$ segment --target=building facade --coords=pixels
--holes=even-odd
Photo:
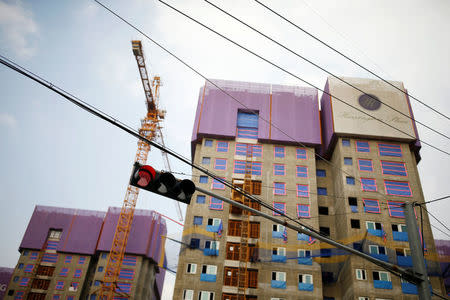
[[[86,299],[93,300],[97,298],[96,294],[100,289],[119,214],[120,208],[110,207],[107,212],[94,211],[42,206],[36,206],[19,249],[20,257],[14,270],[4,299],[62,300],[79,299]],[[166,234],[166,228],[165,221],[155,211],[136,210],[122,266],[117,284],[115,299],[160,299],[164,280],[165,270],[157,266],[164,260],[164,246],[161,236]]]
[[[350,78],[344,78],[373,97],[364,96],[334,78],[329,78],[324,89],[334,97],[323,95],[319,107],[318,90],[310,88],[218,80],[213,81],[227,93],[208,83],[200,90],[192,138],[192,160],[261,199],[265,203],[258,203],[242,197],[220,183],[195,170],[192,177],[198,186],[243,203],[269,214],[280,215],[265,206],[276,209],[316,229],[325,235],[381,259],[407,267],[411,266],[406,228],[401,203],[408,201],[424,202],[417,167],[420,145],[408,97],[404,93],[392,89],[375,80]],[[309,299],[417,299],[415,286],[400,280],[376,265],[258,216],[246,213],[215,198],[197,192],[187,210],[183,238],[185,245],[181,249],[173,299],[200,300],[268,299],[272,300]],[[428,217],[424,215],[424,235],[428,273],[434,291],[443,294],[443,286]],[[400,90],[405,90],[401,82],[393,82]],[[394,107],[399,113],[387,106]]]

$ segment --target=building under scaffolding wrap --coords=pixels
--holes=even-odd
[[[83,210],[43,206],[36,206],[19,248],[20,256],[11,278],[7,292],[4,299],[98,299],[97,294],[103,277],[119,214],[120,208],[110,207],[107,212]],[[116,287],[117,296],[113,299],[147,299],[151,300],[160,299],[164,280],[165,271],[162,267],[165,262],[164,241],[162,237],[167,233],[165,221],[157,212],[146,210],[136,210],[133,221],[124,258]]]
[[[299,87],[218,80],[212,82],[236,99],[233,99],[211,83],[207,83],[200,90],[192,138],[192,157],[194,162],[241,187],[276,209],[340,242],[378,258],[407,268],[412,266],[402,204],[410,201],[423,202],[424,198],[417,169],[420,158],[420,145],[409,100],[406,94],[375,80],[351,78],[344,79],[371,95],[365,95],[329,77],[324,89],[334,97],[324,94],[319,101],[317,89]],[[254,215],[250,215],[213,197],[196,193],[187,211],[183,237],[185,245],[181,250],[173,299],[197,300],[278,299],[355,299],[359,300],[390,299],[417,299],[417,288],[368,261]],[[423,236],[428,273],[433,290],[441,295],[445,293],[428,216],[423,213]],[[194,169],[193,179],[199,187],[246,204],[258,210],[277,215],[259,203],[251,201]],[[405,92],[401,82],[391,82]],[[386,126],[371,116],[390,124],[395,128]],[[417,211],[418,225],[422,220]],[[388,105],[403,113],[394,112]]]

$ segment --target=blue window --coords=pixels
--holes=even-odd
[[[67,276],[69,269],[67,268],[62,268],[59,274],[59,276],[65,276],[63,277]]]
[[[42,262],[52,263],[56,263],[58,258],[58,254],[48,253],[44,253],[43,257],[42,258]]]
[[[208,139],[206,139],[204,144],[206,148],[207,147],[212,147],[213,145],[213,141]]]
[[[361,187],[363,191],[377,191],[376,179],[366,178],[361,178]]]
[[[352,158],[348,157],[344,157],[344,164],[347,165],[352,165]]]
[[[107,257],[107,253],[102,253],[101,257],[102,259],[106,259]]]
[[[196,225],[202,225],[203,217],[201,216],[194,216],[193,224]]]
[[[309,197],[309,187],[308,185],[298,184],[297,185],[297,197]]]
[[[26,277],[22,277],[22,278],[19,283],[19,286],[27,286],[30,280],[30,278]]]
[[[72,261],[72,256],[71,255],[67,255],[65,258],[65,263],[71,263]]]
[[[57,281],[55,289],[58,290],[63,290],[64,286],[64,281]]]
[[[228,142],[222,141],[218,141],[217,143],[217,147],[216,151],[219,152],[228,152]]]
[[[297,159],[301,159],[306,160],[307,158],[307,153],[305,148],[296,148],[296,157]]]
[[[350,147],[350,140],[348,139],[342,139],[342,146],[346,147]]]
[[[134,270],[132,269],[120,269],[119,278],[120,279],[133,280],[134,274]]]
[[[57,250],[57,247],[59,243],[59,241],[47,241],[47,245],[46,249],[51,250]]]
[[[126,293],[130,293],[131,291],[131,283],[129,283],[117,282],[117,285],[116,292]]]
[[[387,201],[388,206],[389,214],[391,217],[402,218],[404,218],[404,206],[403,208],[404,203],[402,202],[391,201]]]
[[[36,260],[38,257],[38,252],[32,252],[30,256],[31,261],[32,260]]]
[[[316,176],[319,177],[326,177],[326,170],[321,169],[317,169],[316,172]]]
[[[355,178],[353,177],[347,176],[346,179],[346,183],[349,185],[355,185]]]
[[[210,202],[209,209],[214,210],[223,210],[223,201],[218,199],[214,197],[210,197]]]
[[[275,182],[274,184],[273,191],[274,195],[286,195],[286,185],[285,183]]]
[[[363,199],[364,207],[364,211],[367,213],[380,213],[380,208],[378,200],[372,199]]]
[[[386,194],[390,195],[401,196],[410,197],[412,196],[412,192],[410,187],[409,182],[394,181],[389,180],[385,180],[384,182],[386,193]]]
[[[200,204],[204,204],[206,199],[205,195],[197,195],[197,197],[196,202]]]
[[[237,130],[237,136],[238,138],[257,139],[258,137],[258,129],[256,128],[250,128],[238,127]]]
[[[234,164],[234,168],[233,172],[236,174],[245,174],[245,170],[247,162],[245,161],[235,160]],[[251,174],[254,175],[261,176],[262,172],[262,163],[260,162],[249,162],[249,163],[251,166]]]
[[[400,145],[390,144],[379,143],[378,145],[379,153],[380,156],[385,156],[402,157],[402,151]]]
[[[285,156],[285,147],[281,146],[275,146],[274,149],[274,157],[277,158],[284,158]]]
[[[23,269],[24,265],[23,263],[19,263],[18,268],[19,269]]]
[[[277,176],[284,176],[285,174],[285,165],[283,164],[274,164],[273,167],[273,174]]]
[[[100,285],[100,281],[99,280],[95,280],[94,282],[94,286],[99,286]]]
[[[296,175],[297,177],[301,177],[305,178],[308,177],[308,170],[306,166],[296,166]],[[324,171],[323,169],[322,171]]]
[[[286,214],[286,203],[274,202],[273,203],[273,208],[283,213],[284,214]],[[273,211],[273,215],[276,216],[282,215],[280,213]]]
[[[82,256],[80,258],[79,256],[78,264],[83,265],[85,263],[86,257]]]
[[[215,160],[214,169],[219,170],[226,170],[227,162],[227,160],[226,159],[216,158]]]
[[[21,300],[25,298],[22,297],[24,297],[24,293],[26,292],[22,291],[19,291],[15,294],[17,295],[13,298],[16,300],[17,298],[17,300]]]
[[[257,145],[241,143],[236,143],[235,155],[239,155],[246,156],[251,154],[252,157],[261,157],[262,155],[262,145]]]
[[[190,242],[190,248],[193,249],[198,249],[200,244],[200,239],[196,238],[192,238]]]
[[[103,272],[104,268],[103,266],[99,266],[98,268],[98,272]]]
[[[317,194],[320,195],[327,195],[327,188],[322,187],[318,187],[317,190]]]
[[[356,151],[359,152],[370,152],[370,147],[368,142],[366,141],[356,141]]]
[[[372,172],[373,170],[372,160],[364,159],[358,159],[358,164],[360,172],[361,171],[367,171]]]
[[[211,189],[221,189],[221,190],[225,189],[225,187],[224,183],[223,183],[218,180],[213,178],[212,181],[212,185]],[[225,178],[220,178],[223,179]]]
[[[24,270],[25,273],[31,273],[33,271],[34,267],[34,265],[32,264],[27,264]]]
[[[199,178],[199,182],[202,183],[207,183],[208,181],[208,177],[206,176],[201,175]]]
[[[405,163],[401,162],[400,162],[381,161],[382,174],[387,175],[406,176],[407,176],[407,172]]]
[[[53,295],[52,300],[60,300],[61,299],[61,295]]]
[[[202,160],[202,164],[209,165],[211,160],[210,157],[203,157]]]
[[[123,260],[122,265],[131,266],[136,266],[137,262],[137,257],[135,256],[129,256],[125,255]]]
[[[258,113],[248,112],[238,111],[237,118],[237,126],[240,127],[254,128],[258,128]]]
[[[72,277],[76,278],[80,278],[82,274],[82,270],[80,269],[76,269],[74,273],[74,276]]]
[[[310,206],[305,204],[297,204],[297,217],[300,218],[309,218],[310,216]]]

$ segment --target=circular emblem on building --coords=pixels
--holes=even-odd
[[[375,96],[370,94],[362,94],[358,99],[359,104],[364,108],[368,110],[375,110],[379,109],[381,105],[381,101]]]

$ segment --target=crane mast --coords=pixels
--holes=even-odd
[[[139,193],[139,189],[130,185],[128,185],[123,205],[118,220],[111,249],[100,290],[99,295],[99,299],[112,299],[114,293],[123,294],[116,291],[117,281],[127,245],[128,237],[132,223],[135,209]],[[135,56],[145,94],[147,111],[145,118],[141,120],[141,128],[138,130],[140,135],[150,140],[155,140],[157,136],[161,134],[159,123],[165,117],[165,111],[159,110],[158,104],[160,81],[160,77],[155,77],[151,83],[148,75],[143,54],[141,41],[132,41],[132,49]],[[139,139],[135,160],[141,164],[145,164],[150,150],[150,145]],[[153,94],[152,87],[155,89]]]

